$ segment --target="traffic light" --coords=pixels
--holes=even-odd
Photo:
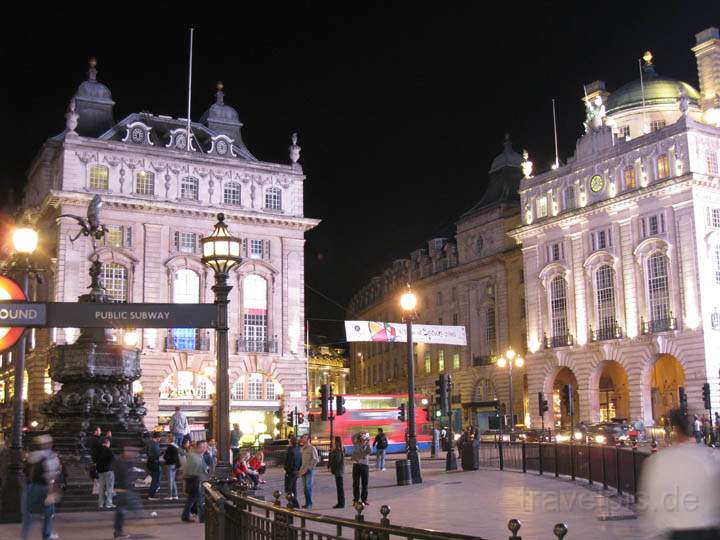
[[[710,386],[707,382],[703,384],[703,389],[702,391],[704,406],[706,410],[710,410],[711,408],[710,393]]]
[[[681,410],[686,411],[687,411],[687,395],[685,391],[684,387],[680,386],[682,387],[678,387],[679,397],[680,406]]]
[[[294,413],[292,412],[290,412],[287,417],[288,420],[287,421],[288,426],[293,427],[294,425]]]
[[[441,374],[436,383],[436,399],[435,401],[438,405],[441,415],[445,415],[449,414],[450,406],[450,384],[451,380],[449,374]]]
[[[315,415],[311,413],[309,414],[308,415],[308,421],[311,423],[315,421]]]
[[[336,404],[335,409],[336,409],[335,413],[337,417],[338,416],[345,414],[346,410],[344,404],[345,404],[345,400],[344,396],[338,395],[335,398]]]
[[[538,405],[539,415],[542,416],[545,412],[549,411],[548,402],[544,397],[544,392],[538,392]]]
[[[405,422],[406,420],[406,407],[405,403],[401,403],[399,407],[398,408],[398,412],[397,419],[401,422]]]
[[[572,384],[567,384],[562,387],[562,401],[565,406],[567,415],[573,416],[574,411],[573,388]]]
[[[304,413],[298,413],[297,416],[297,421],[298,425],[300,425],[304,424]]]
[[[324,384],[320,386],[321,406],[321,420],[327,421],[329,417],[329,410],[330,388],[330,384]]]
[[[282,412],[281,410],[277,410],[274,412],[274,416],[278,419],[278,424],[282,417]]]

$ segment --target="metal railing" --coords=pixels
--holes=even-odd
[[[473,367],[485,366],[494,364],[497,360],[497,355],[493,354],[488,355],[477,355],[473,356]]]
[[[257,340],[242,338],[238,338],[236,345],[236,352],[241,353],[247,352],[262,353],[277,353],[278,347],[277,348],[278,343],[274,340]]]
[[[210,337],[210,332],[206,330],[197,329],[192,333],[175,333],[170,328],[166,337],[166,350],[182,350],[209,351],[211,342]]]
[[[622,328],[617,324],[613,324],[615,325],[593,330],[591,328],[591,341],[595,342],[608,340],[619,339],[623,337],[623,332]]]
[[[598,483],[605,489],[609,487],[615,488],[619,494],[627,493],[637,498],[639,480],[643,462],[650,454],[638,452],[636,448],[588,444],[570,444],[529,442],[513,443],[481,442],[479,450],[479,464],[484,467],[537,472],[541,475],[545,474],[570,476],[572,480],[579,478],[587,480],[589,484]]]
[[[561,335],[548,337],[545,338],[545,348],[554,348],[570,346],[574,345],[574,339],[572,334]]]
[[[641,319],[641,332],[643,335],[651,333],[656,333],[677,330],[677,321],[676,317],[671,316],[666,318],[650,320],[646,321]]]
[[[355,519],[331,517],[282,506],[280,491],[273,492],[274,502],[263,501],[230,491],[227,486],[205,483],[205,538],[216,540],[338,540],[346,539],[363,540],[385,540],[396,539],[419,540],[485,540],[480,536],[474,536],[457,533],[428,530],[391,524],[389,517],[391,510],[388,505],[382,505],[379,510],[382,517],[379,522],[367,521],[363,513],[365,506],[361,502],[354,505],[356,512]],[[519,539],[520,521],[513,519],[507,525],[512,534],[511,539]],[[562,522],[554,525],[553,534],[561,540],[567,533],[567,526]]]

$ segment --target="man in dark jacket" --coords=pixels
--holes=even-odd
[[[164,458],[168,479],[169,496],[164,499],[167,500],[178,500],[178,496],[176,480],[176,475],[177,471],[180,466],[179,450],[174,441],[174,437],[169,436],[166,441],[168,444],[164,452]]]
[[[290,496],[288,500],[292,507],[300,507],[296,495],[297,494],[296,487],[297,480],[299,476],[299,472],[302,462],[302,456],[296,440],[294,436],[290,436],[289,441],[290,445],[287,452],[284,466],[285,474],[284,484],[285,493]]]
[[[96,465],[98,476],[98,508],[114,508],[113,501],[114,479],[114,473],[112,469],[112,465],[114,458],[113,452],[110,448],[110,439],[103,438],[96,453]]]
[[[133,489],[134,482],[137,476],[133,470],[133,465],[137,458],[138,453],[137,449],[128,445],[123,448],[123,452],[118,458],[113,461],[113,471],[115,478],[115,486],[117,494],[117,504],[115,513],[114,528],[114,539],[131,537],[124,533],[124,524],[127,512],[140,509],[140,503],[138,495]]]
[[[154,431],[147,443],[147,468],[151,476],[151,482],[148,496],[148,500],[159,500],[156,496],[159,487],[161,474],[160,463],[161,450],[159,444],[160,433]]]

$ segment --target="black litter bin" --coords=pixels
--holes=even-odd
[[[479,445],[472,444],[474,442],[467,442],[462,445],[461,454],[462,470],[479,470]]]
[[[396,461],[396,471],[397,485],[402,486],[411,484],[411,471],[410,464],[409,460],[405,459],[401,459]]]

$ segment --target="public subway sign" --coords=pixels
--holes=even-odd
[[[36,315],[33,313],[27,313],[5,308],[0,310],[0,350],[4,350],[13,346],[20,338],[24,330],[18,325],[14,323],[24,317]],[[0,300],[15,301],[25,301],[26,297],[21,287],[13,280],[5,276],[0,276]],[[12,324],[2,327],[4,320]]]
[[[38,327],[109,328],[212,328],[217,327],[218,309],[215,304],[126,304],[100,303],[41,303],[0,301],[0,326],[13,327]]]
[[[406,325],[399,323],[364,321],[345,321],[346,338],[348,342],[390,342],[407,343]],[[412,324],[412,342],[417,343],[442,344],[466,346],[467,342],[465,327],[461,326],[427,325],[419,324]]]

